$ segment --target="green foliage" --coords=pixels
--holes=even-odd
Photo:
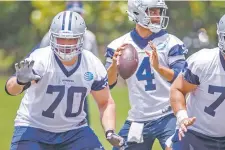
[[[0,16],[1,20],[0,24],[1,28],[0,33],[0,48],[6,51],[5,55],[13,54],[17,56],[11,59],[12,63],[21,59],[37,44],[48,30],[53,17],[59,12],[65,10],[65,1],[2,1],[0,4]],[[106,46],[114,39],[133,29],[135,25],[132,21],[128,21],[128,17],[126,12],[127,8],[127,1],[84,1],[84,7],[86,12],[84,16],[88,29],[95,33],[99,44],[101,57],[102,57]],[[169,8],[168,13],[169,11],[170,20],[168,28],[169,33],[175,34],[177,36],[181,39],[192,31],[193,31],[193,21],[200,18],[203,22],[203,27],[208,31],[211,43],[216,43],[216,23],[224,13],[223,9],[225,8],[224,2],[214,1],[184,1],[180,2],[176,1],[166,1]],[[4,68],[0,68],[1,71]]]
[[[61,1],[56,1],[58,2],[52,1],[31,1],[32,5],[34,8],[34,10],[32,12],[30,17],[31,21],[33,24],[41,34],[42,35],[44,35],[48,30],[51,22],[54,16],[59,12],[64,10],[65,8],[65,2]]]
[[[6,56],[5,53],[6,52],[2,49],[0,49],[0,61],[1,59],[0,68],[3,69],[7,69],[11,66],[13,61],[15,58],[15,56],[14,55],[10,55]]]

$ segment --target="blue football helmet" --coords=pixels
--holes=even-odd
[[[217,27],[218,41],[218,47],[219,47],[221,52],[225,55],[225,15],[223,15],[219,22],[218,24],[217,22]]]
[[[148,29],[152,31],[153,32],[158,32],[162,29],[166,29],[168,25],[169,19],[168,15],[167,17],[166,15],[166,11],[168,8],[164,0],[128,0],[128,10],[127,12],[130,20],[135,22],[143,27]],[[154,8],[159,8],[160,10],[160,16],[155,16],[150,14],[150,10]],[[159,23],[155,23],[151,21],[153,19],[157,17],[158,19],[158,17],[160,18],[160,22]]]
[[[59,13],[55,16],[53,20],[49,31],[50,35],[50,45],[52,49],[59,58],[64,61],[69,61],[82,52],[83,49],[84,37],[83,37],[86,30],[86,25],[84,19],[78,13],[70,11],[64,11]],[[69,45],[65,45],[57,43],[57,38],[64,39],[78,39],[77,43],[75,44]]]

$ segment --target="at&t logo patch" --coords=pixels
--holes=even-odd
[[[94,78],[93,73],[89,72],[87,72],[84,74],[84,78],[86,81],[90,81],[94,79],[92,78]]]

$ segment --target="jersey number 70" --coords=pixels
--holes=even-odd
[[[87,90],[87,88],[83,87],[76,87],[72,86],[68,89],[67,100],[67,108],[65,114],[66,117],[75,117],[79,115],[82,112],[83,104]],[[47,89],[47,93],[50,94],[54,94],[52,93],[57,92],[59,93],[54,101],[47,110],[42,112],[42,115],[49,118],[54,118],[54,111],[62,100],[65,94],[65,86],[63,85],[49,85]],[[81,99],[78,111],[76,113],[72,113],[72,109],[73,105],[74,95],[76,93],[81,93]]]
[[[208,93],[213,94],[216,92],[221,93],[221,94],[217,99],[217,100],[213,102],[210,106],[206,107],[208,106],[205,107],[204,112],[205,112],[210,115],[214,117],[215,115],[215,111],[222,103],[225,99],[225,87],[217,86],[209,85],[208,92]]]

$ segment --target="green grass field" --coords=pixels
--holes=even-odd
[[[9,148],[13,131],[14,119],[16,115],[16,112],[19,106],[22,95],[18,96],[9,96],[5,93],[4,88],[6,78],[0,78],[1,91],[0,96],[1,96],[0,101],[1,99],[0,106],[0,117],[1,121],[0,126],[0,150],[9,150]],[[117,119],[117,132],[121,128],[127,116],[129,108],[128,94],[126,88],[120,88],[115,88],[112,90],[112,94],[114,99],[116,103]],[[94,101],[91,96],[89,99],[89,104],[91,120],[91,126],[99,138],[106,150],[111,150],[111,146],[110,145],[105,139],[104,133],[100,123],[99,115],[98,110]],[[154,150],[159,150],[161,149],[158,143],[159,142],[155,142],[153,149]]]

